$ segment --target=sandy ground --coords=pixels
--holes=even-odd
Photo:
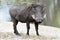
[[[26,35],[26,24],[24,23],[18,23],[17,27],[18,31],[20,34],[19,36],[15,35],[13,32],[13,28],[12,24],[14,23],[11,22],[0,22],[0,40],[60,40],[60,29],[58,28],[47,26],[39,25],[39,31],[38,29],[40,36],[37,36],[35,30],[34,24],[31,24],[30,27],[30,36]]]

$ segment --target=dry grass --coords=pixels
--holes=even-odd
[[[21,23],[19,23],[17,27],[19,28],[17,28],[20,33],[20,36],[18,36],[13,33],[13,29],[12,24],[11,22],[3,22],[5,23],[0,23],[0,40],[60,40],[60,34],[59,36],[60,32],[59,29],[60,31],[60,29],[52,27],[47,26],[39,25],[39,32],[40,36],[37,36],[35,30],[34,25],[33,24],[29,25],[31,26],[30,31],[30,35],[28,35],[30,36],[26,35],[26,25]]]
[[[5,32],[0,32],[0,40],[3,40],[1,39],[6,40],[51,40],[56,39],[56,38],[43,36],[43,35],[38,36],[36,35],[32,35],[28,36],[28,35],[21,33],[20,32],[20,36],[13,34],[15,33]]]

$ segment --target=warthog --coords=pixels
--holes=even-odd
[[[26,23],[27,29],[27,35],[29,35],[30,23],[34,23],[35,24],[36,34],[39,35],[38,30],[38,24],[43,22],[45,13],[44,12],[44,6],[43,5],[35,4],[31,4],[31,5],[24,8],[25,7],[15,6],[11,8],[10,9],[9,13],[10,11],[10,15],[12,19],[13,23],[14,32],[17,36],[19,34],[17,30],[16,26],[18,23],[18,21],[23,22],[21,23]],[[22,8],[22,9],[21,10],[21,8]]]

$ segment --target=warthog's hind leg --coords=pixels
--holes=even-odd
[[[16,27],[18,23],[18,21],[16,20],[13,21],[13,26],[14,32],[16,35],[20,35],[19,34],[17,30],[17,27]]]

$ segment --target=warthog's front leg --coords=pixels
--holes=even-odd
[[[36,34],[39,36],[38,29],[38,23],[35,23]]]
[[[27,27],[27,35],[29,35],[30,23],[26,23]]]

